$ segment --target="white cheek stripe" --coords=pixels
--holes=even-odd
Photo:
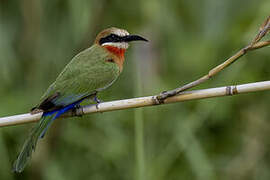
[[[129,46],[129,44],[125,42],[105,42],[107,43],[103,43],[102,46],[106,46],[107,45],[119,48],[123,49],[127,49]]]

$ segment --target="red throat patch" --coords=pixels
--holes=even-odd
[[[117,56],[118,58],[123,59],[124,59],[124,57],[126,49],[116,47],[108,45],[103,46],[110,52]]]
[[[114,62],[118,65],[120,72],[122,72],[124,60],[125,59],[124,57],[126,49],[116,47],[108,45],[103,46],[110,52],[114,54],[117,58],[114,58]]]

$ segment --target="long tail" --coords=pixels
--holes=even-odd
[[[19,172],[19,173],[23,171],[27,163],[31,158],[31,153],[35,150],[37,143],[38,139],[43,138],[46,132],[54,120],[62,114],[75,107],[80,102],[76,102],[76,103],[71,104],[59,110],[52,111],[43,113],[43,114],[40,121],[39,122],[31,131],[23,146],[22,150],[18,156],[17,160],[14,162],[13,167],[13,171],[15,172]]]

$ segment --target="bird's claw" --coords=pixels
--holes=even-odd
[[[78,104],[73,107],[76,109],[78,109],[82,107],[80,106],[82,105]]]
[[[98,105],[103,102],[103,101],[97,98],[97,97],[96,95],[93,99],[93,101],[97,103],[96,105],[95,103],[96,109],[99,109]]]
[[[98,96],[96,96],[93,98],[94,102],[96,102],[98,104],[104,102],[96,97]]]
[[[82,105],[78,104],[76,105],[75,105],[72,111],[72,114],[73,112],[76,116],[81,117],[82,117],[82,114],[77,115],[79,114],[77,114],[77,109],[80,109],[82,107],[80,106]]]
[[[98,102],[96,105],[95,103],[96,109],[99,109],[98,105],[100,104]]]

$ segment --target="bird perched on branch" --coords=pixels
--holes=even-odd
[[[128,43],[132,41],[148,41],[144,38],[137,35],[131,35],[125,30],[112,27],[104,30],[98,34],[93,45],[89,48],[76,55],[67,65],[52,84],[49,87],[41,99],[39,104],[31,110],[32,113],[43,112],[42,116],[39,122],[32,130],[29,136],[26,140],[21,151],[13,165],[13,170],[16,172],[22,172],[26,164],[30,160],[31,155],[37,144],[38,139],[43,138],[47,130],[55,119],[64,113],[77,107],[84,99],[92,99],[98,104],[97,93],[107,88],[113,84],[123,69],[124,57],[125,52],[129,45]]]

